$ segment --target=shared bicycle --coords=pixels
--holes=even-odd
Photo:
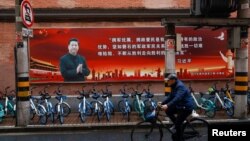
[[[55,108],[55,112],[57,116],[56,116],[60,123],[63,124],[64,122],[64,117],[68,116],[71,112],[71,110],[70,105],[66,102],[65,101],[67,98],[67,96],[63,95],[62,91],[59,89],[63,86],[60,85],[54,93],[56,94],[56,97],[55,97],[58,101],[58,103],[56,103]]]
[[[133,128],[130,135],[131,141],[162,141],[164,137],[164,133],[166,131],[162,129],[165,129],[170,133],[173,134],[175,133],[171,130],[172,124],[165,124],[161,118],[159,117],[163,116],[160,112],[160,107],[157,107],[155,111],[152,114],[145,117],[145,121],[138,122]],[[189,140],[196,141],[194,140],[201,141],[207,141],[208,139],[208,127],[209,125],[207,121],[201,118],[193,117],[191,119],[187,118],[182,127],[182,138],[185,140]]]
[[[42,104],[42,99],[41,95],[40,97],[33,96],[33,89],[37,88],[36,87],[32,87],[31,90],[31,94],[29,99],[30,103],[30,119],[33,120],[36,114],[39,118],[39,123],[42,124],[46,124],[47,122],[46,109]]]
[[[132,107],[128,99],[129,97],[129,95],[126,91],[126,86],[128,85],[124,84],[122,89],[120,89],[120,93],[122,94],[122,100],[119,101],[118,104],[119,111],[123,114],[123,117],[126,117],[127,121],[130,121],[130,116]]]
[[[204,93],[200,92],[199,91],[200,98],[196,98],[194,92],[193,88],[191,87],[191,84],[189,85],[189,89],[191,93],[192,98],[193,98],[195,103],[196,109],[197,110],[198,110],[200,115],[202,109],[205,113],[205,115],[211,118],[215,117],[216,113],[216,107],[214,103],[212,103],[214,102],[210,100],[203,97],[204,95]]]
[[[79,90],[75,93],[79,93],[79,95],[81,95],[76,98],[80,100],[80,102],[78,106],[78,110],[80,119],[83,124],[86,121],[86,117],[91,115],[92,113],[92,104],[91,106],[90,102],[86,99],[89,98],[89,93],[84,90],[84,87],[86,86],[82,86],[82,90],[80,92]]]
[[[2,122],[3,118],[7,116],[8,115],[12,116],[14,119],[16,115],[16,110],[15,97],[16,93],[15,90],[8,91],[8,89],[11,87],[7,86],[4,90],[4,92],[0,92],[0,98],[3,99],[4,99],[4,104],[3,106],[0,102],[0,122]]]
[[[110,121],[111,117],[111,114],[114,114],[114,106],[111,100],[110,101],[110,97],[112,97],[112,91],[111,91],[107,88],[112,85],[110,83],[108,86],[107,84],[105,90],[101,89],[102,93],[102,98],[104,99],[103,106],[103,111],[106,116],[107,121]]]

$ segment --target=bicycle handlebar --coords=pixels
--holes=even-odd
[[[7,92],[7,91],[10,87],[11,86],[7,86],[5,89],[6,94]]]

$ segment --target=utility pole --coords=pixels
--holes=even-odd
[[[248,32],[248,27],[246,26],[241,26],[240,31],[240,38],[241,36],[240,43],[240,47],[235,49],[236,54],[235,65],[235,112],[234,116],[237,118],[243,118],[241,119],[247,118],[247,100],[248,80]],[[237,18],[243,18],[250,19],[250,1],[248,0],[240,0],[239,3],[239,8],[237,12]]]
[[[176,41],[175,24],[170,23],[164,24],[163,22],[163,26],[164,25],[166,30],[165,39],[165,71],[164,75],[165,79],[170,73],[175,73],[175,57]],[[167,81],[165,81],[165,95],[168,95],[171,91],[171,87],[167,85]]]
[[[17,103],[16,110],[16,126],[24,127],[28,125],[30,120],[29,116],[30,116],[29,89],[30,84],[29,83],[29,71],[28,42],[28,37],[24,37],[22,33],[22,31],[24,27],[23,21],[21,17],[21,5],[23,1],[24,0],[15,0],[15,10],[16,30],[16,50],[15,48],[16,54],[16,93],[17,91],[16,99]]]

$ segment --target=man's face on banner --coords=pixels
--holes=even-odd
[[[79,46],[77,41],[71,41],[69,45],[68,44],[69,53],[73,55],[76,55],[79,49]]]

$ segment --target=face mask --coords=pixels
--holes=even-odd
[[[69,53],[75,56],[75,54],[76,56],[79,48],[78,43],[77,41],[76,41],[71,41],[69,45],[68,46]]]

